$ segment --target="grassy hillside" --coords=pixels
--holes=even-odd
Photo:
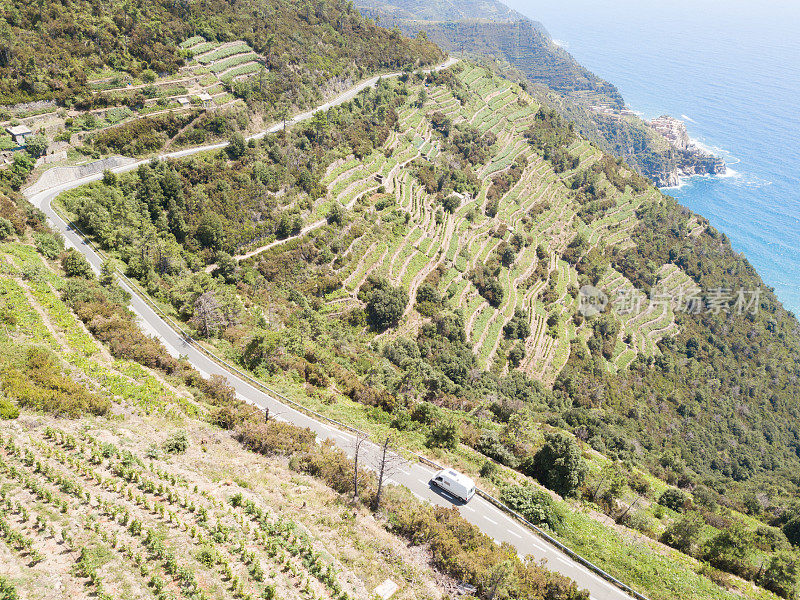
[[[491,569],[504,565],[508,589],[530,598],[584,599],[573,583],[534,564],[526,564],[460,519],[456,511],[429,508],[401,490],[389,489],[375,519],[366,508],[375,493],[374,477],[365,471],[360,474],[363,503],[353,499],[351,463],[328,444],[317,445],[312,432],[274,421],[263,423],[263,413],[235,401],[231,389],[219,379],[205,380],[190,368],[164,356],[154,341],[132,341],[131,315],[109,315],[109,300],[119,292],[106,276],[94,281],[76,255],[59,248],[58,239],[34,220],[35,231],[26,228],[0,245],[2,324],[0,339],[0,591],[3,598],[156,598],[319,599],[374,598],[374,589],[388,578],[399,584],[395,598],[442,598],[456,577],[481,587]],[[92,318],[87,329],[81,321],[90,309]],[[262,457],[242,447],[257,448]],[[420,525],[428,535],[418,536]]]

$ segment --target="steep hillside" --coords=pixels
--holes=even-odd
[[[394,18],[403,19],[435,21],[443,20],[442,14],[448,15],[451,20],[469,19],[488,22],[502,22],[515,21],[521,18],[520,14],[497,0],[468,0],[463,2],[453,3],[446,0],[435,0],[426,2],[419,0],[408,0],[402,3],[377,1],[370,5],[378,9],[381,14],[389,15]]]
[[[622,97],[614,86],[598,77],[576,62],[569,53],[554,43],[542,24],[530,20],[500,3],[469,2],[459,3],[456,12],[447,2],[432,2],[422,5],[411,2],[386,3],[366,1],[357,3],[367,15],[374,16],[383,26],[397,26],[406,34],[422,30],[436,43],[452,53],[476,58],[492,56],[506,60],[531,83],[543,85],[575,100],[607,104],[619,108],[625,106]]]
[[[154,76],[175,73],[189,55],[179,44],[195,35],[222,42],[245,40],[258,54],[271,75],[259,87],[259,93],[270,102],[286,94],[301,98],[335,79],[358,78],[373,71],[435,61],[440,58],[439,50],[425,41],[403,38],[366,20],[346,2],[338,1],[310,4],[289,1],[251,2],[197,1],[177,3],[148,0],[134,7],[120,4],[107,5],[86,0],[72,0],[41,5],[14,0],[3,4],[0,12],[0,105],[53,99],[67,105],[86,99],[92,92],[88,84],[93,80],[128,75],[148,81]]]
[[[135,174],[72,192],[62,200],[64,207],[164,303],[256,372],[294,371],[317,388],[330,386],[401,417],[423,399],[480,413],[499,397],[529,399],[533,416],[579,431],[595,446],[627,460],[642,460],[671,480],[689,486],[703,483],[723,492],[770,489],[779,508],[786,490],[796,485],[787,469],[798,464],[794,364],[797,324],[723,236],[574,133],[557,115],[541,108],[517,86],[470,65],[429,78],[426,84],[385,82],[377,89],[285,135],[269,136],[240,155],[223,154],[142,168]],[[609,295],[609,309],[597,317],[581,313],[578,289],[590,283]],[[199,291],[214,290],[212,319],[198,308]],[[364,327],[374,330],[375,339],[365,347]],[[381,349],[385,360],[366,354],[369,348]],[[694,313],[686,311],[686,298],[695,296]],[[137,240],[156,240],[144,251]],[[757,302],[736,307],[740,298]]]
[[[413,449],[445,456],[551,526],[559,536],[654,598],[721,597],[717,584],[769,598],[763,588],[789,593],[772,578],[793,577],[796,510],[790,499],[797,489],[796,323],[721,234],[578,135],[572,127],[513,83],[464,62],[443,72],[386,79],[344,104],[278,133],[186,159],[145,164],[135,171],[64,193],[57,202],[164,308],[213,349],[310,407],[383,436],[391,433]],[[562,495],[580,497],[561,520],[538,511],[543,498],[506,487],[530,476]],[[569,456],[567,473],[559,480],[540,464],[544,451]],[[608,297],[599,314],[587,310],[580,289],[590,284]],[[596,522],[604,512],[625,527],[618,537]],[[658,539],[684,553],[667,565]],[[646,535],[644,542],[629,543],[630,528]],[[637,463],[662,479],[656,480],[636,470]],[[499,475],[495,461],[515,470]]]
[[[422,30],[435,42],[452,53],[472,58],[508,78],[531,85],[531,93],[559,111],[561,115],[573,122],[582,134],[607,152],[624,159],[634,168],[662,186],[677,184],[679,175],[698,173],[717,173],[722,167],[720,160],[697,149],[688,152],[673,146],[647,122],[625,109],[624,99],[614,85],[601,79],[576,62],[570,54],[555,44],[543,26],[509,9],[499,2],[487,4],[480,2],[459,3],[459,10],[455,13],[446,2],[429,2],[423,7],[416,3],[401,0],[391,3],[361,0],[358,4],[364,11],[386,26],[395,26],[410,35]]]
[[[573,583],[534,564],[526,564],[462,519],[455,510],[433,509],[395,487],[385,491],[383,503],[373,519],[367,507],[375,494],[374,476],[365,470],[359,473],[361,492],[353,499],[353,464],[329,443],[318,443],[312,431],[272,420],[264,424],[263,413],[235,400],[232,389],[219,378],[204,379],[187,365],[168,357],[155,341],[135,332],[130,313],[113,311],[125,302],[106,271],[98,282],[86,270],[78,255],[59,247],[58,238],[34,221],[36,227],[0,244],[2,323],[0,342],[0,595],[4,599],[108,598],[370,599],[388,578],[397,585],[393,598],[443,598],[462,580],[479,586],[500,563],[516,575],[505,586],[528,598],[585,599]],[[91,314],[88,328],[80,321]]]
[[[64,276],[51,270],[31,246],[13,242],[0,246],[2,272],[3,333],[0,337],[2,431],[0,438],[0,548],[0,574],[25,598],[82,597],[91,591],[99,597],[134,598],[193,590],[209,597],[291,597],[302,589],[316,597],[372,598],[372,590],[392,573],[397,582],[412,572],[414,583],[402,586],[401,597],[440,596],[433,574],[404,550],[404,545],[368,520],[352,518],[352,510],[324,485],[288,470],[280,460],[257,457],[243,450],[228,433],[205,422],[214,411],[208,398],[132,361],[112,358],[105,347],[92,337],[56,292],[64,287]],[[389,554],[401,556],[401,562],[385,560]],[[251,508],[264,515],[260,523]],[[19,408],[24,414],[9,421]]]

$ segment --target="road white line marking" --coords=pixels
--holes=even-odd
[[[482,515],[484,519],[495,525],[498,525],[498,523],[492,519],[484,515]]]
[[[464,505],[463,508],[472,512],[475,512],[475,509],[469,506]]]
[[[509,531],[507,532],[516,537],[521,539],[522,537],[521,535],[511,530],[507,530]]]
[[[419,478],[416,480],[424,485],[427,485],[428,483],[428,481],[426,481],[420,478]]]

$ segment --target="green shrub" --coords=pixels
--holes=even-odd
[[[663,492],[659,498],[658,503],[677,512],[682,512],[689,502],[689,498],[686,493],[676,488],[669,488]]]
[[[749,559],[752,549],[751,535],[740,525],[734,525],[720,532],[704,544],[702,558],[716,568],[739,576],[748,579],[752,579],[754,575]]]
[[[498,471],[498,468],[496,463],[490,460],[486,460],[482,465],[479,472],[480,476],[491,480]]]
[[[0,419],[9,420],[17,418],[19,415],[19,408],[10,400],[6,398],[0,398]]]
[[[454,194],[449,196],[448,196],[442,201],[442,205],[445,210],[450,213],[454,213],[460,207],[461,203],[461,199]]]
[[[54,233],[34,233],[33,236],[36,248],[42,255],[51,260],[55,260],[64,250],[64,239],[60,234]]]
[[[401,288],[392,286],[384,279],[380,279],[373,285],[367,301],[366,312],[370,323],[375,330],[382,331],[396,325],[405,310],[409,300],[407,292]]]
[[[316,441],[316,435],[310,429],[298,427],[288,423],[271,420],[267,423],[245,423],[237,429],[235,434],[237,438],[244,446],[253,451],[266,455],[290,455],[307,450]]]
[[[178,430],[170,435],[164,443],[163,446],[164,451],[168,453],[175,454],[183,453],[188,449],[189,441],[186,431],[182,430]]]
[[[510,467],[515,468],[519,465],[519,460],[509,448],[503,444],[496,431],[484,431],[480,436],[475,446],[476,450],[500,463]]]
[[[757,548],[769,552],[775,552],[781,550],[790,550],[790,545],[782,530],[776,527],[762,525],[757,527],[754,533],[754,543]]]
[[[800,546],[800,514],[790,519],[782,528],[784,534],[790,542],[792,544],[796,546]]]
[[[209,421],[215,425],[227,430],[234,430],[241,426],[246,422],[256,423],[264,420],[264,415],[260,410],[252,406],[242,403],[236,403],[232,405],[225,405],[212,412]]]
[[[413,423],[410,413],[404,408],[398,408],[393,414],[390,424],[391,427],[399,431],[404,431],[412,429]]]
[[[309,446],[309,450],[293,457],[291,466],[297,470],[322,479],[330,487],[342,494],[352,495],[354,491],[354,465],[343,451],[333,445],[330,441],[326,441],[318,448]],[[359,497],[368,502],[374,491],[374,475],[359,468]]]
[[[511,508],[521,514],[528,520],[536,525],[545,525],[555,531],[563,524],[564,514],[548,493],[531,484],[526,485],[505,487],[501,493],[500,499]]]
[[[237,131],[232,134],[228,139],[229,144],[226,150],[231,158],[236,159],[241,158],[247,150],[247,144],[242,134]]]
[[[0,217],[0,240],[5,240],[10,238],[14,235],[15,229],[11,221],[3,217]]]
[[[25,150],[33,157],[37,158],[46,154],[48,146],[48,141],[45,136],[38,134],[30,137],[26,140]]]
[[[442,298],[435,286],[425,281],[418,289],[416,295],[416,302],[415,309],[421,314],[427,316],[433,316],[441,310]]]
[[[797,558],[786,552],[781,552],[771,558],[767,567],[763,575],[760,580],[760,584],[767,589],[774,592],[783,598],[792,599],[797,597],[799,567]]]
[[[411,412],[411,419],[424,424],[429,425],[439,418],[441,410],[437,406],[427,401],[423,401],[416,405]]]
[[[5,240],[10,238],[14,235],[15,229],[13,223],[9,220],[3,217],[0,217],[0,240]]]
[[[0,576],[0,600],[18,600],[19,597],[15,588],[11,583],[6,577]]]
[[[91,267],[86,258],[79,252],[72,247],[63,254],[61,261],[61,265],[67,277],[77,277],[87,279],[91,277],[92,273]]]
[[[434,448],[444,448],[454,450],[457,448],[460,441],[460,436],[458,424],[450,419],[439,423],[432,427],[426,440],[426,446]]]
[[[522,341],[518,341],[511,349],[508,353],[508,360],[511,367],[515,368],[519,366],[524,358],[526,353],[525,346]]]
[[[705,522],[701,514],[694,512],[688,512],[679,519],[670,524],[661,536],[661,541],[666,544],[688,554],[693,554],[695,546],[699,539],[704,526]]]
[[[635,511],[629,511],[622,520],[622,523],[628,527],[646,535],[652,537],[654,534],[654,520],[644,511],[639,510]]]
[[[196,554],[196,558],[198,562],[207,568],[213,568],[217,561],[217,552],[212,546],[206,545],[201,548]]]
[[[544,485],[563,496],[567,496],[573,494],[585,480],[588,468],[577,444],[572,437],[561,432],[545,434],[545,444],[532,458],[525,461],[523,468],[527,474],[534,476]]]

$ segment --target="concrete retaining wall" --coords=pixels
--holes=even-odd
[[[26,194],[30,195],[49,188],[102,172],[107,169],[112,169],[136,162],[136,159],[119,156],[114,156],[85,164],[76,166],[58,167],[45,171],[35,183],[25,190]]]

